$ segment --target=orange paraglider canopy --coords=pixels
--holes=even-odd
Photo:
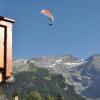
[[[41,10],[41,13],[48,16],[48,17],[52,16],[52,13],[48,10]]]
[[[54,16],[53,15],[49,10],[45,9],[43,10],[41,10],[41,14],[42,14],[48,17],[49,21],[52,22],[54,21]]]

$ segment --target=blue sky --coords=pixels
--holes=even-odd
[[[14,19],[16,21],[13,27],[13,55],[14,59],[23,58],[30,58],[35,56],[50,55],[58,55],[71,54],[76,57],[83,58],[85,58],[95,53],[97,54],[100,53],[100,0],[0,0],[0,15],[3,16]],[[44,16],[40,14],[41,9],[46,9],[50,10],[53,14],[55,19],[53,26],[50,27],[48,21],[47,17]]]

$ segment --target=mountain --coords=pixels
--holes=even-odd
[[[81,70],[81,76],[87,76],[89,79],[88,83],[89,81],[90,83],[86,89],[85,90],[84,92],[83,90],[81,94],[86,96],[89,97],[94,98],[92,99],[100,98],[100,55],[98,54],[94,54],[96,55],[93,55],[88,58],[87,57],[87,61],[88,61],[85,65],[81,66],[80,72]]]
[[[65,77],[67,83],[71,85],[75,86],[75,91],[79,94],[83,96],[85,96],[91,99],[92,100],[100,98],[100,84],[99,86],[100,82],[100,54],[94,54],[92,55],[86,59],[79,59],[70,55],[54,56],[48,56],[34,57],[30,59],[23,59],[14,61],[14,69],[15,73],[19,72],[24,71],[24,70],[29,71],[29,69],[27,65],[28,64],[33,64],[39,67],[43,68],[47,68],[50,72],[54,73],[61,74]]]
[[[6,94],[8,99],[12,100],[12,96],[17,94],[20,98],[20,100],[85,100],[84,98],[77,94],[76,94],[73,86],[67,84],[65,78],[64,79],[63,75],[59,74],[54,74],[50,72],[50,71],[45,68],[41,68],[36,66],[32,63],[31,63],[27,60],[28,61],[24,60],[21,60],[14,63],[17,63],[14,65],[18,67],[14,67],[15,72],[14,74],[15,82],[11,84],[5,85],[2,87],[4,94]],[[39,99],[32,99],[33,96],[36,96],[34,97]]]

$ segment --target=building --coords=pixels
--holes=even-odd
[[[0,17],[0,83],[5,82],[7,79],[9,82],[9,78],[13,77],[12,76],[12,72],[13,74],[12,69],[12,29],[14,21],[14,20],[1,16]]]

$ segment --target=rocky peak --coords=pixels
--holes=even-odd
[[[92,62],[93,61],[100,61],[100,54],[95,54],[91,55],[91,56],[87,58],[87,60]]]
[[[89,66],[91,66],[95,68],[93,69],[100,70],[100,54],[93,54],[93,55],[88,58],[87,57],[88,65]]]

